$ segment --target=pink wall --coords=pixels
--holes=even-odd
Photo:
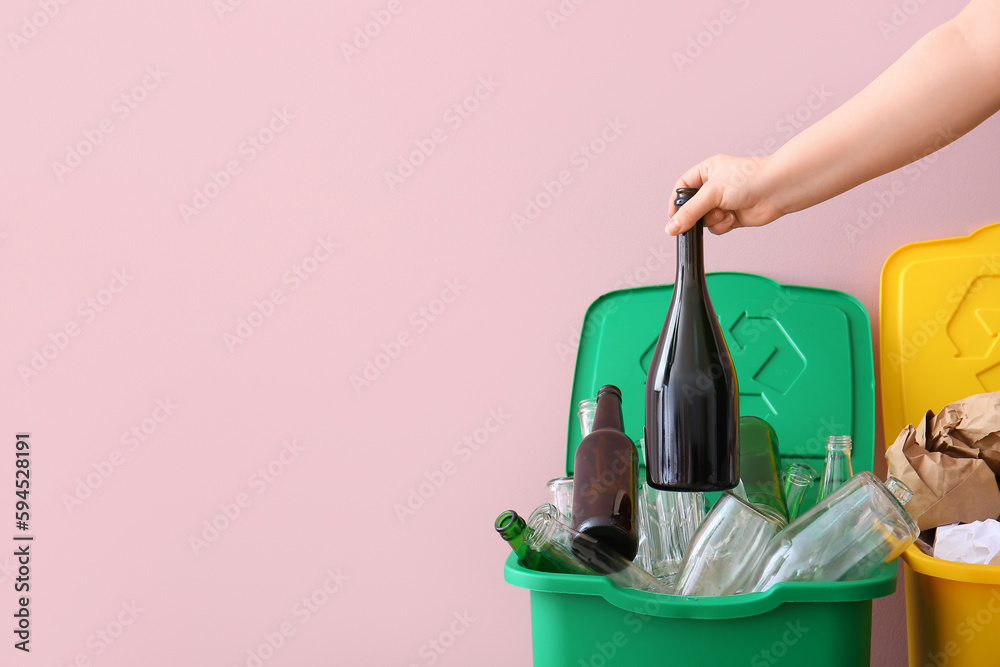
[[[0,164],[0,307],[5,316],[2,437],[24,428],[32,433],[33,659],[45,665],[250,665],[266,634],[279,646],[265,665],[526,665],[530,659],[528,595],[501,580],[506,548],[490,530],[493,517],[508,506],[528,510],[540,501],[543,483],[561,469],[573,358],[562,355],[591,300],[628,280],[659,284],[672,280],[673,242],[662,233],[671,186],[679,173],[704,156],[769,149],[850,97],[928,29],[958,11],[962,3],[883,0],[834,3],[712,2],[273,2],[218,0],[154,3],[11,0],[0,11],[4,136]],[[842,289],[858,296],[876,319],[879,270],[890,251],[913,240],[965,234],[1000,217],[999,123],[995,118],[912,175],[894,174],[764,229],[707,240],[708,269],[757,272],[781,281]],[[874,665],[900,667],[905,651],[902,597],[876,604]],[[537,219],[517,230],[511,219],[563,173],[563,185]],[[401,519],[394,508],[429,477],[442,483],[416,512]],[[896,199],[866,230],[851,226],[898,179]],[[10,621],[14,603],[9,558],[0,557],[0,615]],[[384,176],[421,145],[434,151],[396,180]],[[577,151],[603,134],[610,143],[592,160]],[[382,364],[365,386],[351,386],[369,362]],[[705,43],[681,68],[675,59],[693,40]]]

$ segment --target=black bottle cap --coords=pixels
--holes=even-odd
[[[698,192],[698,188],[680,188],[676,190],[677,196],[674,202],[675,206],[680,207],[694,196]]]
[[[611,393],[615,394],[620,401],[622,397],[621,391],[617,386],[608,384],[610,385],[605,385],[600,388],[597,395],[598,401],[604,394]]]

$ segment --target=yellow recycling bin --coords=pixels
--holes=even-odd
[[[920,242],[903,246],[889,256],[882,270],[880,304],[880,364],[883,422],[887,447],[908,423],[918,423],[927,410],[937,411],[946,404],[974,394],[1000,390],[1000,231],[999,223],[982,228],[967,237]],[[909,667],[979,667],[1000,666],[1000,566],[963,564],[931,558],[912,545],[903,555],[907,612]]]

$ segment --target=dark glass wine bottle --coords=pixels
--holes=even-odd
[[[612,549],[631,562],[637,551],[637,539],[635,530],[638,463],[636,452],[630,438],[624,433],[620,390],[612,385],[605,385],[599,389],[592,431],[580,443],[575,453],[572,514],[573,528]]]
[[[675,491],[714,491],[734,488],[739,481],[738,420],[739,416],[737,380],[733,364],[716,315],[709,298],[703,260],[703,221],[699,220],[694,227],[678,236],[676,277],[669,309],[650,364],[646,388],[646,411],[645,440],[647,481],[653,488]],[[676,205],[680,207],[698,191],[693,188],[677,189]]]

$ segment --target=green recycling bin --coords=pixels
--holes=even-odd
[[[872,599],[892,594],[896,586],[896,562],[887,563],[870,579],[849,582],[781,583],[765,592],[722,597],[665,596],[617,587],[605,577],[537,572],[522,567],[511,553],[503,566],[507,583],[529,590],[535,667],[601,667],[619,665],[675,665],[689,667],[771,666],[850,667],[870,664]],[[708,276],[708,287],[738,374],[741,414],[763,418],[777,431],[783,463],[801,461],[822,469],[827,434],[850,434],[853,439],[853,471],[872,470],[874,460],[875,394],[871,330],[867,312],[857,299],[843,292],[818,288],[782,285],[759,275],[719,272]],[[572,475],[575,449],[580,440],[575,407],[580,400],[594,396],[603,383],[622,388],[625,432],[635,440],[643,435],[644,395],[648,365],[670,301],[672,285],[615,291],[598,298],[586,312],[575,370],[569,414],[566,474]]]

